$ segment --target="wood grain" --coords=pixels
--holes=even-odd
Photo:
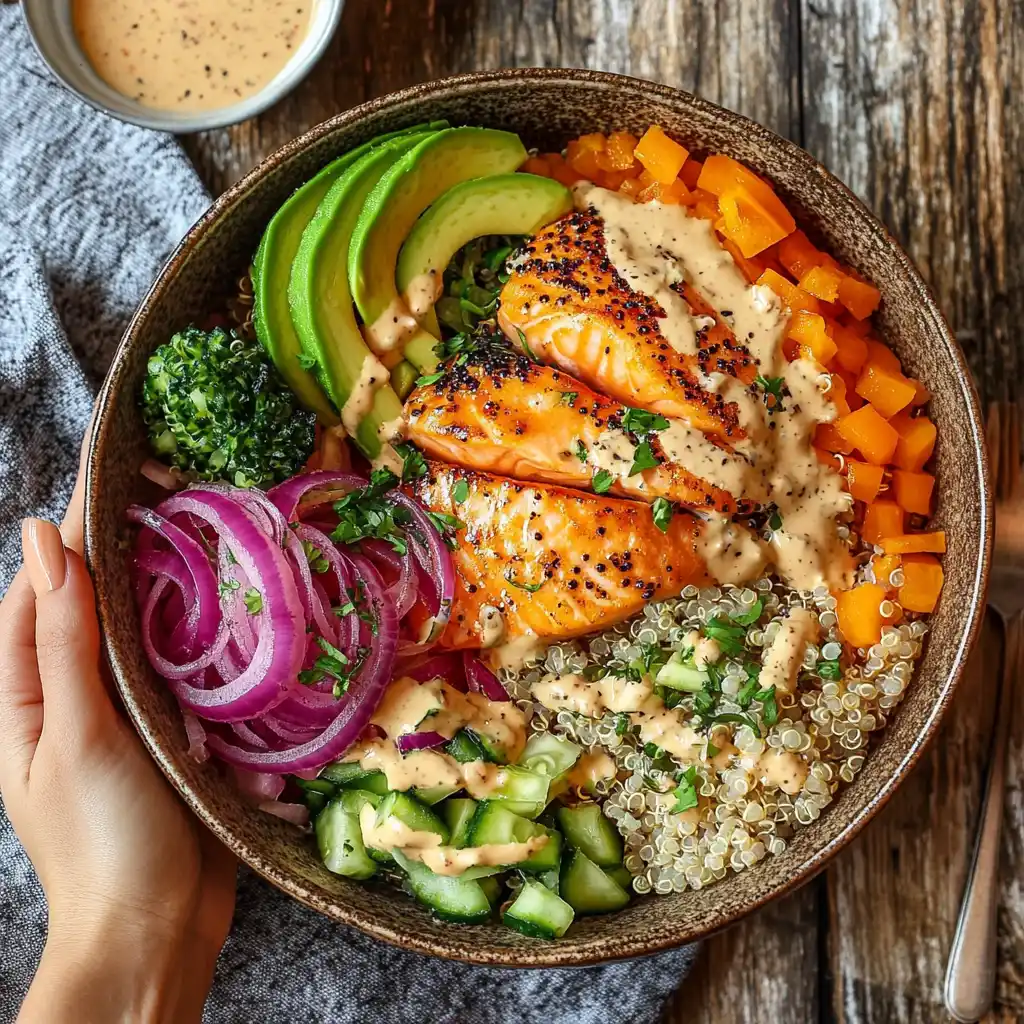
[[[1024,264],[1011,233],[1024,223],[1024,130],[1011,104],[1024,92],[1024,4],[1011,0],[631,0],[348,0],[339,32],[325,58],[297,91],[255,121],[187,139],[185,144],[212,193],[222,191],[268,153],[314,124],[375,95],[448,74],[513,65],[582,66],[636,75],[700,93],[804,144],[875,209],[921,267],[964,346],[984,394],[993,399],[1008,392],[1024,366],[1017,333],[1024,318]],[[994,677],[991,633],[967,677],[942,735],[881,816],[824,877],[707,943],[701,960],[665,1012],[669,1024],[787,1021],[901,1022],[942,1020],[942,980],[978,810]],[[1005,834],[999,1020],[1024,1017],[1024,785],[1017,781],[1007,797],[1011,820]],[[1024,779],[1024,716],[1016,716],[1010,780]]]

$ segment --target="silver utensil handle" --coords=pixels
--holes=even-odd
[[[1022,617],[1018,614],[1005,624],[1004,656],[989,770],[986,782],[978,836],[948,964],[944,992],[946,1008],[957,1022],[975,1022],[986,1014],[994,1002],[997,962],[997,918],[999,883],[999,863],[1006,769],[1006,755],[1015,684],[1018,677],[1021,653]]]

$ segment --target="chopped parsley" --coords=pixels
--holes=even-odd
[[[241,584],[239,580],[228,577],[220,580],[218,587],[218,595],[220,599],[227,597],[233,592],[238,590]]]
[[[434,348],[434,352],[440,360],[445,360],[455,356],[466,357],[477,348],[475,339],[469,333],[461,332],[438,343]]]
[[[318,574],[323,574],[329,571],[330,567],[330,562],[324,555],[322,550],[309,541],[303,540],[301,544],[306,557],[312,571]]]
[[[326,677],[334,679],[333,696],[337,699],[346,692],[353,676],[359,671],[369,652],[369,648],[360,648],[358,660],[353,664],[345,654],[322,636],[318,636],[315,641],[323,653],[315,660],[313,668],[299,673],[299,681],[305,685],[311,685]]]
[[[749,715],[741,713],[723,712],[713,716],[710,721],[709,725],[724,724],[733,724],[746,725],[759,737],[762,735],[761,730],[756,720]]]
[[[627,714],[621,713],[616,716],[615,725],[615,734],[620,737],[624,735],[629,728],[630,723]]]
[[[436,372],[418,377],[415,382],[415,387],[425,387],[436,383],[443,377],[445,372],[444,369]]]
[[[703,629],[705,635],[716,641],[723,652],[729,655],[738,655],[743,653],[746,630],[744,626],[731,624],[728,620],[715,617],[708,620]]]
[[[647,469],[653,468],[659,465],[659,460],[655,455],[649,442],[645,440],[636,446],[634,450],[634,460],[628,475],[632,476]]]
[[[535,362],[538,361],[529,344],[526,336],[524,332],[521,328],[517,327],[517,334],[521,345],[524,352],[528,358]]]
[[[560,400],[560,404],[564,404],[573,407],[578,396],[578,392],[572,391],[562,392]]]
[[[574,451],[575,455],[581,463],[586,463],[588,458],[588,450],[583,441],[578,439],[575,446]]]
[[[765,404],[771,412],[779,412],[784,411],[783,401],[785,382],[783,377],[766,378],[760,374],[755,377],[755,385],[763,391]]]
[[[731,621],[739,625],[749,626],[758,621],[763,611],[763,601],[758,597],[748,611],[731,616]]]
[[[770,528],[774,531],[780,530],[783,525],[783,520],[777,508],[771,515],[768,521]]]
[[[652,505],[652,515],[655,526],[663,533],[667,532],[668,527],[672,519],[674,512],[673,506],[668,500],[663,497],[657,497]]]
[[[682,813],[697,806],[698,802],[698,796],[696,786],[696,766],[691,765],[684,771],[678,772],[676,776],[677,785],[674,791],[675,801],[670,813]]]
[[[454,534],[461,529],[465,529],[465,523],[453,514],[435,512],[431,510],[425,510],[428,518],[440,534],[444,542],[449,548],[454,549],[456,545]]]
[[[543,581],[539,583],[527,583],[519,581],[515,578],[515,574],[514,569],[510,567],[506,572],[504,577],[509,584],[517,588],[530,593],[535,593],[540,590],[543,585]]]
[[[818,675],[822,678],[837,681],[842,678],[842,669],[839,660],[820,660],[817,664],[816,668]]]
[[[456,483],[452,491],[453,500],[458,503],[462,503],[468,498],[469,488],[467,481],[460,478]]]
[[[669,426],[669,421],[663,416],[636,408],[626,407],[622,419],[622,427],[623,431],[642,437],[653,431],[666,430]]]
[[[762,719],[765,725],[769,727],[775,724],[778,720],[778,708],[776,700],[775,687],[770,686],[756,692],[754,697],[762,702]]]
[[[394,449],[403,460],[402,482],[410,482],[426,475],[428,470],[425,458],[421,451],[409,442],[394,445]]]
[[[364,487],[352,491],[333,505],[339,521],[331,535],[334,541],[350,545],[364,539],[379,539],[387,541],[399,555],[404,555],[409,548],[402,529],[410,524],[411,518],[408,511],[384,496],[398,485],[398,478],[389,469],[379,469],[372,472],[369,483]]]
[[[614,476],[608,471],[603,469],[594,474],[592,481],[592,488],[595,493],[602,494],[608,491],[614,481]]]
[[[250,615],[257,615],[262,611],[263,605],[263,601],[261,593],[256,588],[249,588],[244,595],[244,600],[247,610]]]

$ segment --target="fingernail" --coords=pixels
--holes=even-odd
[[[37,597],[41,595],[61,588],[66,581],[67,563],[63,541],[57,527],[51,523],[41,519],[27,518],[22,521],[22,544],[24,561],[30,582]]]

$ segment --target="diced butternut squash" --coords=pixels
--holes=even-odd
[[[827,331],[825,320],[820,315],[803,310],[796,310],[791,317],[786,336],[792,338],[809,351],[817,361],[824,366],[828,366],[836,352],[836,347]]]
[[[800,310],[813,313],[819,313],[819,305],[817,300],[775,271],[769,268],[765,270],[756,283],[769,288],[782,298],[786,306],[793,312]]]
[[[909,405],[915,394],[914,386],[901,373],[892,371],[869,359],[862,369],[857,381],[856,393],[873,405],[884,418],[888,419]]]
[[[946,538],[945,531],[935,531],[901,535],[884,538],[881,545],[886,554],[942,553],[946,552]]]
[[[518,169],[522,172],[528,173],[545,177],[551,177],[551,167],[548,161],[544,158],[540,156],[532,156]]]
[[[871,564],[875,582],[890,591],[895,589],[890,580],[892,573],[901,566],[901,559],[899,555],[873,556]]]
[[[813,449],[818,462],[838,472],[841,470],[841,462],[840,457],[826,449],[815,446]]]
[[[826,265],[812,268],[800,277],[799,282],[800,287],[812,295],[826,302],[833,303],[837,300],[840,281],[842,276],[840,272]]]
[[[936,425],[926,416],[911,417],[906,411],[894,417],[890,422],[892,427],[897,431],[898,441],[894,456],[895,465],[902,469],[910,471],[921,471],[930,458],[934,449],[937,434]]]
[[[831,327],[831,335],[837,347],[836,363],[846,371],[854,374],[858,373],[867,359],[868,349],[865,340],[845,326],[832,322]]]
[[[755,283],[764,271],[765,267],[758,256],[747,260],[736,244],[726,237],[722,239],[722,246],[732,255],[734,262],[750,283]]]
[[[642,189],[637,196],[637,202],[658,201],[668,205],[689,205],[692,201],[691,194],[681,180],[676,178],[667,183],[656,181]]]
[[[847,415],[851,410],[847,397],[847,386],[845,380],[838,374],[831,374],[831,386],[828,392],[828,396],[836,407],[838,416]]]
[[[923,613],[929,613],[935,610],[944,580],[943,571],[938,560],[932,554],[909,554],[902,557],[902,567],[905,583],[899,588],[899,601],[905,610]]]
[[[854,450],[854,445],[847,440],[837,429],[834,423],[820,423],[816,429],[814,441],[815,446],[834,453],[849,454]]]
[[[783,267],[797,280],[801,279],[808,271],[825,263],[825,255],[811,243],[803,231],[796,230],[778,244],[778,258]]]
[[[882,483],[884,472],[884,467],[849,459],[847,463],[847,486],[852,496],[857,500],[867,503],[874,502],[879,492]]]
[[[692,190],[696,189],[700,174],[703,167],[703,163],[689,156],[680,172],[679,177],[687,187]]]
[[[639,161],[635,159],[634,151],[639,141],[632,133],[616,131],[609,135],[603,151],[599,156],[599,165],[603,171],[634,171],[634,177],[640,170]]]
[[[597,180],[602,169],[599,163],[599,157],[603,150],[603,136],[602,140],[602,148],[596,148],[591,144],[585,144],[584,139],[591,140],[594,136],[585,136],[580,139],[569,142],[566,151],[566,161],[573,170],[583,177],[593,181]]]
[[[689,152],[681,145],[668,137],[660,127],[654,125],[648,129],[635,147],[634,156],[659,182],[666,184],[676,179],[684,164]]]
[[[905,514],[903,509],[894,501],[883,499],[874,501],[866,506],[861,532],[863,539],[872,544],[880,544],[884,538],[905,534]]]
[[[914,378],[909,378],[910,382],[915,388],[915,396],[911,403],[911,407],[918,407],[927,403],[931,398],[931,394],[928,389],[921,381]]]
[[[908,512],[926,516],[930,515],[935,478],[928,473],[895,469],[892,474],[894,495],[898,504]]]
[[[899,439],[897,432],[879,413],[872,405],[866,405],[835,421],[835,426],[839,433],[850,445],[859,450],[866,460],[877,465],[886,465],[891,461]]]
[[[745,256],[752,257],[786,237],[788,227],[768,213],[746,192],[738,190],[723,193],[719,198],[719,205],[722,215],[722,232],[735,243]]]
[[[839,377],[844,381],[846,390],[846,399],[851,411],[858,409],[865,404],[864,400],[856,393],[856,389],[857,376],[848,372],[837,366],[837,359],[834,359],[831,371],[834,378]]]
[[[893,350],[873,337],[865,336],[865,342],[868,354],[868,360],[876,363],[885,369],[893,373],[902,373],[902,368],[899,359]]]
[[[618,191],[635,199],[638,194],[643,190],[643,186],[638,178],[626,178],[619,187]]]
[[[696,201],[693,207],[693,211],[695,215],[704,219],[714,222],[718,220],[720,216],[720,212],[717,197],[712,193],[698,187],[694,192]]]
[[[564,185],[571,187],[581,178],[580,174],[565,161],[561,154],[545,154],[544,158],[550,167],[550,176]]]
[[[872,285],[846,273],[842,277],[839,284],[838,293],[839,302],[858,320],[863,321],[874,313],[880,303],[880,292]]]
[[[854,648],[869,648],[880,641],[883,623],[880,607],[886,596],[885,588],[875,583],[864,582],[850,590],[840,592],[836,596],[837,605],[836,610],[839,628],[846,642]]]

